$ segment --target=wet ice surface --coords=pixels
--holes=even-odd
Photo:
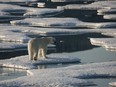
[[[0,81],[11,79],[17,78],[21,76],[26,76],[27,74],[28,73],[24,70],[20,69],[10,68],[0,67]]]
[[[1,81],[0,84],[2,86],[10,86],[14,87],[16,86],[20,87],[19,86],[23,87],[31,85],[29,86],[42,86],[46,87],[50,86],[53,87],[57,85],[58,86],[63,86],[61,87],[67,86],[74,85],[72,86],[83,85],[90,85],[94,84],[92,82],[87,80],[89,78],[93,78],[114,77],[116,76],[116,66],[115,68],[116,64],[114,60],[113,62],[95,63],[91,64],[78,65],[74,65],[67,67],[61,68],[57,68],[57,71],[55,68],[49,69],[44,69],[40,70],[34,69],[28,70],[28,73],[32,75],[22,77],[15,79],[5,81]],[[21,65],[20,64],[20,68],[26,69],[24,68],[27,67],[34,68],[33,66],[28,63],[29,64],[26,64],[28,62],[23,62],[23,64],[19,61]],[[23,61],[25,59],[21,59],[19,56],[19,59],[13,59],[7,60],[5,61],[9,61],[9,65],[6,66],[11,66],[10,63],[12,64],[14,60],[15,61],[19,60]],[[27,66],[23,66],[25,63]],[[4,62],[2,61],[1,61],[2,63]],[[17,66],[16,63],[15,65]]]
[[[37,70],[32,68],[36,68],[36,64],[37,66],[39,64],[39,60],[38,62],[32,62],[28,60],[28,56],[26,56],[18,57],[6,60],[1,60],[1,65],[3,62],[3,66],[15,67],[19,68],[28,69],[30,68],[31,70],[28,70],[28,72],[30,75],[25,77],[21,77],[13,80],[5,81],[0,82],[0,85],[6,86],[9,85],[15,87],[17,85],[17,86],[21,86],[23,87],[31,85],[32,87],[32,84],[36,86],[37,85],[48,87],[48,85],[52,85],[52,87],[56,86],[63,86],[61,87],[68,85],[68,86],[72,84],[73,85],[90,85],[97,84],[97,82],[91,83],[94,81],[91,79],[95,78],[99,78],[114,77],[116,76],[115,70],[116,66],[115,59],[115,52],[113,55],[113,53],[111,54],[109,53],[109,57],[114,57],[113,62],[107,62],[105,63],[101,58],[106,58],[101,55],[103,57],[100,57],[100,54],[98,53],[103,53],[99,50],[103,50],[105,51],[103,48],[95,48],[95,49],[96,51],[100,51],[97,53],[94,51],[96,55],[94,55],[93,55],[96,60],[93,59],[93,61],[90,59],[92,63],[93,62],[100,62],[101,60],[101,63],[97,63],[84,64],[80,65],[74,64],[66,66],[61,68],[57,68],[53,67],[53,68],[44,69],[45,68],[46,68],[43,64],[43,69],[42,69]],[[63,53],[62,56],[65,55],[64,58],[64,62],[65,62],[69,60],[67,59],[75,60],[73,61],[79,60],[75,57],[77,57],[77,54],[80,58],[84,58],[84,56],[88,56],[85,54],[89,54],[89,49],[88,52],[82,52],[83,56],[79,53],[79,56],[77,51],[77,53]],[[42,64],[50,63],[53,64],[52,62],[54,62],[53,60],[49,59],[48,58],[48,62],[47,60],[42,60],[43,62]],[[56,62],[57,61],[56,63],[63,63],[62,59],[61,61],[57,56]],[[56,55],[61,57],[61,54],[50,54],[52,55],[47,55],[53,57]],[[85,63],[85,61],[88,63],[89,60],[88,58],[88,61],[84,60],[86,59],[82,59],[82,64],[83,63]],[[30,79],[31,81],[31,82],[28,80],[26,79]],[[22,84],[23,80],[25,84]],[[106,51],[106,54],[107,56],[108,54]],[[103,59],[109,61],[108,59]],[[68,55],[70,55],[69,59],[68,56]],[[67,57],[66,61],[65,58],[65,57]],[[55,82],[53,81],[57,81],[57,83]],[[111,81],[115,81],[115,78],[114,80]],[[96,50],[96,49],[100,49],[98,50]],[[99,57],[98,58],[98,59],[95,58]],[[109,82],[110,80],[107,81]],[[93,51],[92,49],[91,51]],[[105,55],[105,53],[102,54],[104,54]],[[91,57],[87,57],[89,58]],[[51,62],[49,61],[51,60]],[[40,62],[41,65],[41,61]],[[46,78],[46,82],[45,80]],[[105,81],[107,80],[103,80]],[[16,84],[14,84],[15,82]],[[35,67],[34,66],[35,64]],[[31,75],[33,76],[30,76]],[[40,79],[37,79],[38,78]],[[99,84],[99,81],[98,82]],[[105,83],[106,84],[107,82]]]

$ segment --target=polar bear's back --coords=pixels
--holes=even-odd
[[[34,39],[29,40],[28,44],[28,48],[38,47],[38,39],[36,38],[32,38]]]
[[[53,38],[52,37],[33,38],[33,39],[29,40],[28,45],[29,47],[33,48],[33,47],[43,46],[53,42]],[[33,47],[32,46],[33,46]]]

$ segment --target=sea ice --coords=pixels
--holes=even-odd
[[[112,51],[116,51],[116,38],[90,38],[91,43],[94,45],[102,46],[106,48],[108,50]]]
[[[0,17],[8,15],[11,15],[7,12],[0,11]]]
[[[4,3],[8,2],[6,3],[11,2],[9,3],[14,2],[20,3],[21,2],[27,2],[36,1],[38,0],[7,0],[9,1],[4,0],[0,0],[0,2]]]
[[[106,19],[112,20],[116,20],[116,14],[110,14],[108,15],[104,15],[103,18]]]
[[[105,9],[103,8],[108,9],[114,8],[112,9],[116,8],[116,4],[115,6],[116,2],[116,1],[112,0],[114,1],[97,1],[90,4],[81,5],[75,4],[71,4],[63,6],[59,6],[56,8],[67,9],[71,9],[84,10],[94,10]]]
[[[9,46],[7,43],[6,45],[3,43],[1,43],[2,50],[3,49],[7,49],[8,46],[8,49],[11,49],[13,46],[13,49],[18,47],[14,47],[17,43],[17,46],[22,47],[23,43],[27,43],[32,37],[33,35],[33,37],[37,37],[41,35],[46,36],[47,34],[47,36],[51,35],[49,36],[53,35],[57,36],[62,35],[78,35],[92,33],[101,33],[101,34],[115,37],[116,29],[105,29],[107,28],[101,29],[77,29],[79,30],[75,29],[67,29],[51,28],[44,28],[28,27],[14,26],[10,26],[6,25],[6,26],[1,25],[0,28],[1,34],[0,32],[0,37],[1,41],[14,42],[16,42],[14,46],[9,43]],[[111,44],[110,45],[111,47]]]
[[[0,31],[1,31],[0,34],[0,39],[3,41],[16,42],[27,43],[30,38],[27,36],[25,36],[27,35],[19,32],[17,32],[15,33],[11,31],[1,30]]]
[[[69,28],[76,27],[76,25],[79,21],[77,19],[73,18],[27,18],[23,20],[17,20],[11,21],[9,22],[13,25],[20,25],[33,26],[49,27],[64,27]]]
[[[18,49],[16,50],[26,49],[27,45],[27,44],[16,43],[10,42],[1,42],[0,45],[0,52],[2,52],[7,51],[7,52],[11,50],[15,50]]]
[[[116,82],[112,82],[108,84],[111,86],[112,87],[116,87]]]
[[[24,15],[26,17],[51,17],[52,15],[52,17],[60,14],[64,11],[60,9],[54,9],[50,8],[49,10],[49,8],[45,8],[41,9],[37,8],[39,9],[29,9],[33,11],[26,12]]]
[[[27,18],[23,20],[14,20],[9,22],[13,25],[28,26],[44,27],[61,28],[71,28],[80,27],[95,28],[115,28],[116,27],[116,23],[114,22],[106,22],[108,23],[105,22],[101,23],[97,23],[83,22],[75,18],[57,18],[53,17],[55,18]]]
[[[107,9],[109,8],[103,8],[105,9],[101,9],[97,10],[99,16],[100,13],[100,15],[111,14],[115,14],[116,13],[116,9],[110,9],[112,8]]]
[[[15,12],[19,13],[22,13],[27,11],[27,7],[23,7],[16,5],[4,4],[0,4],[0,10],[5,12],[12,13],[17,13]]]
[[[24,69],[30,69],[37,68],[36,64],[37,65],[48,64],[57,64],[61,63],[59,64],[64,63],[73,63],[78,62],[79,64],[80,60],[81,59],[70,57],[71,56],[66,56],[60,55],[60,58],[59,55],[55,54],[50,54],[52,55],[47,55],[48,59],[43,60],[43,59],[38,60],[40,61],[30,61],[28,57],[30,56],[22,56],[14,58],[8,59],[6,63],[6,60],[2,60],[2,62],[0,62],[0,66],[1,65],[5,67],[19,68]]]
[[[0,86],[5,87],[31,87],[35,86],[44,87],[74,87],[86,85],[93,85],[94,83],[90,81],[88,81],[88,78],[98,78],[111,77],[115,77],[116,75],[116,61],[109,62],[97,63],[86,64],[78,65],[74,65],[66,67],[59,68],[43,69],[33,69],[36,64],[35,64],[28,60],[28,56],[22,56],[20,57],[13,58],[6,60],[0,60],[0,64],[1,62],[4,66],[7,63],[9,63],[9,65],[6,66],[9,66],[11,64],[14,64],[14,66],[20,65],[20,68],[27,69],[26,67],[28,66],[29,67],[27,71],[29,74],[28,76],[18,77],[20,78],[12,79],[8,80],[0,81]],[[66,58],[74,60],[72,59],[74,58],[69,57]],[[57,57],[57,59],[59,59],[61,58]],[[46,60],[43,60],[43,62],[46,61]],[[62,55],[58,55],[56,56],[60,56]],[[51,60],[54,60],[55,56],[54,58]],[[47,61],[48,63],[50,62],[48,61]],[[76,59],[78,59],[77,57]],[[46,59],[48,60],[50,59]],[[62,60],[61,61],[62,63]]]

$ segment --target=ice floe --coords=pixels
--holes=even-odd
[[[17,46],[21,45],[22,47],[22,43],[27,43],[28,41],[29,40],[33,37],[39,37],[40,35],[43,36],[47,36],[45,35],[49,36],[53,36],[66,35],[78,35],[90,33],[100,33],[106,35],[115,37],[116,29],[77,29],[79,30],[75,29],[66,29],[50,28],[42,28],[28,27],[14,26],[10,26],[6,25],[6,26],[1,25],[0,28],[1,33],[0,34],[0,40],[3,41],[12,42],[16,42],[13,44],[17,44]],[[6,43],[6,46],[2,41],[1,45],[1,49],[4,49],[2,48],[6,49],[8,47],[9,50],[9,47],[7,46],[10,46],[14,48],[13,49],[15,48],[9,43],[9,45]]]
[[[32,69],[37,68],[37,65],[50,64],[57,64],[61,63],[59,64],[68,63],[79,63],[80,61],[80,59],[75,57],[74,58],[69,56],[60,55],[60,58],[59,55],[55,54],[51,54],[46,56],[48,57],[48,58],[44,60],[42,59],[41,59],[37,61],[31,61],[29,60],[29,56],[28,55],[16,57],[16,58],[7,59],[7,63],[6,60],[0,60],[1,61],[0,64],[1,66],[6,67],[16,68],[27,69]]]
[[[27,2],[34,1],[38,1],[36,0],[10,0],[8,1],[4,0],[0,0],[0,2],[18,2],[16,3],[21,2]]]
[[[51,0],[51,2],[77,2],[81,1],[85,2],[92,1],[101,1],[99,0]]]
[[[7,87],[11,86],[14,87],[31,87],[36,86],[43,87],[67,87],[65,86],[71,87],[69,86],[74,87],[86,85],[91,85],[95,84],[91,81],[88,81],[88,78],[100,78],[111,77],[115,77],[116,75],[116,61],[109,62],[97,63],[88,64],[78,65],[74,65],[66,67],[59,68],[45,69],[33,69],[36,64],[28,60],[28,56],[23,56],[19,57],[13,58],[6,60],[0,60],[1,66],[2,64],[5,65],[6,63],[6,66],[11,67],[11,66],[14,67],[26,69],[31,69],[27,71],[29,75],[13,79],[8,80],[0,81],[0,86]],[[65,59],[64,57],[64,61],[68,61],[69,58],[70,62],[72,60],[78,60],[78,58],[74,58],[68,57]],[[60,60],[59,56],[57,55],[58,56],[57,58],[53,57],[53,59],[50,61],[54,61],[54,58],[57,61],[57,60],[61,62],[61,64],[63,60]],[[50,58],[42,61],[44,62],[42,63],[49,63]],[[61,55],[60,56],[61,58]],[[27,68],[28,67],[30,68]]]
[[[116,1],[112,1],[114,0],[110,1],[102,1],[94,2],[90,4],[85,5],[87,4],[84,5],[72,4],[64,6],[59,6],[56,8],[67,9],[71,9],[84,10],[97,10],[106,8],[107,9],[116,8],[116,4],[115,6],[116,2]]]
[[[51,2],[74,2],[79,1],[81,0],[51,0]],[[85,1],[87,0],[83,0],[81,1]]]
[[[10,14],[14,14],[12,15],[17,14],[23,16],[23,13],[25,17],[36,17],[49,16],[54,16],[59,14],[63,12],[64,11],[60,9],[50,8],[52,9],[48,8],[36,8],[26,7],[22,7],[17,5],[5,4],[1,4],[0,2],[0,11],[1,11],[3,12],[1,13],[6,12]]]
[[[27,18],[23,20],[14,20],[9,22],[13,25],[29,26],[43,27],[47,27],[62,28],[71,28],[80,27],[85,28],[83,27],[92,28],[115,28],[116,27],[116,23],[114,22],[110,22],[104,23],[106,22],[101,23],[97,23],[83,22],[75,18],[57,18],[53,17],[55,18]]]
[[[72,27],[76,27],[76,25],[78,21],[77,19],[73,18],[27,18],[23,20],[10,21],[12,22],[9,22],[13,25],[20,25],[33,26],[49,27],[66,27],[71,28]]]
[[[108,84],[111,86],[112,87],[116,87],[116,82],[112,82]]]
[[[116,9],[110,9],[112,8],[107,9],[109,8],[103,8],[105,9],[101,9],[97,10],[99,16],[100,15],[111,14],[115,14],[116,13]]]
[[[9,13],[7,12],[0,11],[0,17],[4,15],[9,15]]]
[[[16,16],[11,15],[9,12],[1,11],[0,9],[0,22],[11,21],[13,19],[17,20],[15,19],[17,19]],[[19,18],[18,17],[18,19],[19,19]]]
[[[14,51],[19,50],[26,49],[27,45],[25,44],[18,43],[8,42],[0,42],[0,52],[4,52],[5,51],[9,52],[11,50],[16,50]]]
[[[50,8],[52,9],[46,8],[42,8],[44,9],[34,9],[31,11],[24,14],[24,16],[29,17],[49,17],[53,16],[51,17],[56,16],[62,13],[64,11],[60,9],[54,9]]]
[[[112,51],[116,51],[116,38],[90,38],[91,43],[94,45],[102,46],[106,48],[108,50]]]
[[[0,34],[0,39],[3,41],[16,42],[27,43],[30,38],[24,34],[22,33],[16,33],[8,31],[2,31],[1,33],[0,31],[1,36]]]
[[[111,14],[107,15],[104,15],[103,18],[105,19],[116,20],[116,14]]]
[[[23,13],[28,9],[26,7],[22,7],[17,5],[3,4],[0,4],[0,10],[6,12],[13,13],[17,13],[15,12],[19,13]]]
[[[24,5],[30,5],[32,3],[37,2],[37,0],[0,0],[0,3],[6,3],[11,4]]]

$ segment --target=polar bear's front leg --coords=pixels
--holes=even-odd
[[[40,47],[38,50],[38,59],[42,58],[42,49]]]
[[[38,50],[36,49],[34,49],[33,54],[33,60],[37,60],[38,56]]]
[[[43,59],[47,58],[46,55],[47,51],[47,47],[44,47],[42,50],[42,57]]]

